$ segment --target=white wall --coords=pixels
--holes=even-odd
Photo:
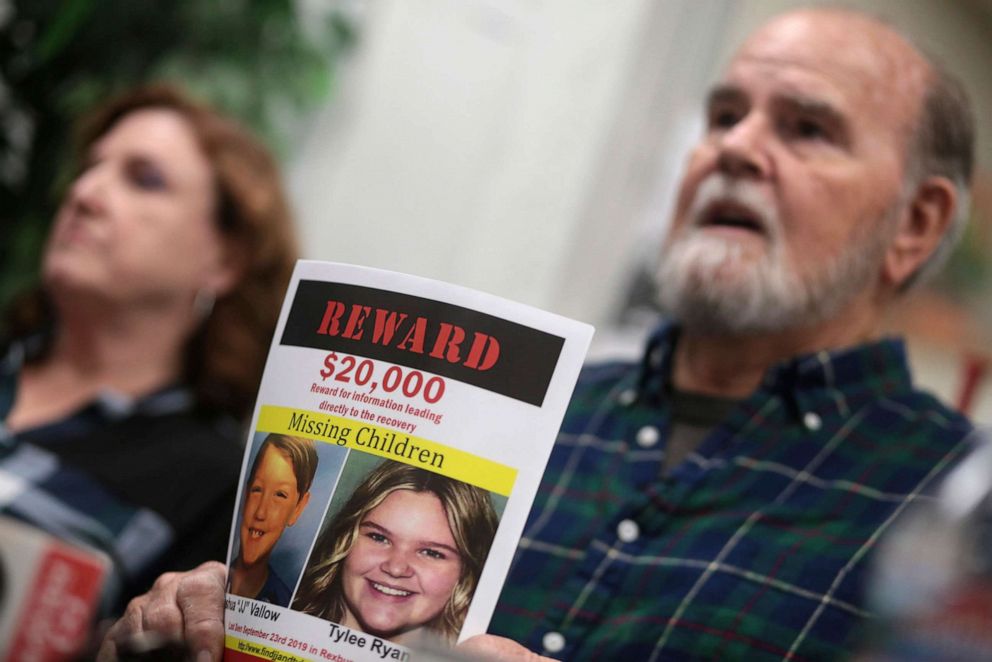
[[[327,109],[290,170],[290,185],[302,223],[307,257],[349,261],[449,280],[554,309],[558,286],[571,247],[582,238],[575,235],[598,170],[600,154],[615,122],[651,2],[647,0],[557,0],[505,2],[478,0],[392,0],[373,3],[360,53],[339,96],[340,103]]]

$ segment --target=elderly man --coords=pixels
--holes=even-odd
[[[956,85],[899,34],[874,19],[849,11],[819,9],[794,12],[775,19],[746,41],[707,100],[707,130],[689,158],[659,272],[660,297],[679,324],[663,328],[651,339],[642,364],[589,368],[581,379],[491,626],[492,634],[471,639],[464,648],[510,659],[537,659],[534,651],[568,660],[749,659],[824,659],[856,649],[866,615],[865,580],[871,550],[894,518],[964,453],[969,424],[912,386],[900,342],[877,337],[881,319],[890,303],[948,250],[962,217],[971,167],[972,133],[967,105]],[[115,638],[155,625],[179,631],[184,623],[196,644],[220,652],[221,568],[215,565],[190,575],[167,577],[118,624],[103,651],[112,660]]]

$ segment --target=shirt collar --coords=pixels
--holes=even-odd
[[[864,402],[911,389],[912,384],[905,347],[901,339],[888,337],[854,346],[831,351],[822,351],[797,357],[770,370],[766,378],[773,388],[785,391],[794,397],[797,411],[806,412],[831,413],[835,411],[843,416],[847,416]]]
[[[911,380],[904,342],[898,338],[889,337],[833,351],[822,351],[798,356],[771,367],[767,372],[759,391],[783,395],[792,401],[798,412],[820,411],[833,409],[845,416],[862,401],[911,388]],[[665,322],[648,339],[641,361],[638,386],[638,397],[649,402],[657,402],[664,398],[670,387],[674,349],[680,334],[679,326]]]
[[[119,393],[109,389],[100,392],[96,397],[91,405],[98,408],[105,417],[111,420],[119,420],[136,414],[153,415],[162,415],[186,411],[192,408],[194,401],[191,391],[186,387],[179,385],[171,385],[146,395],[137,397]]]

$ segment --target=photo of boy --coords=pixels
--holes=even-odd
[[[239,549],[231,566],[228,587],[230,593],[282,606],[288,606],[293,591],[275,571],[270,562],[271,553],[287,528],[295,524],[310,501],[310,490],[317,469],[318,459],[314,440],[279,434],[269,434],[262,443],[251,466],[242,496],[243,509],[238,529]]]

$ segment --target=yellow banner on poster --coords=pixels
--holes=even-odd
[[[275,662],[310,662],[312,658],[309,656],[301,656],[283,651],[269,646],[248,641],[237,638],[231,635],[225,635],[225,649],[232,651],[236,651],[245,655],[261,658]]]
[[[504,496],[509,496],[516,478],[517,469],[448,446],[369,423],[312,411],[263,404],[257,423],[256,431],[307,437],[315,440],[334,444],[423,468]]]

